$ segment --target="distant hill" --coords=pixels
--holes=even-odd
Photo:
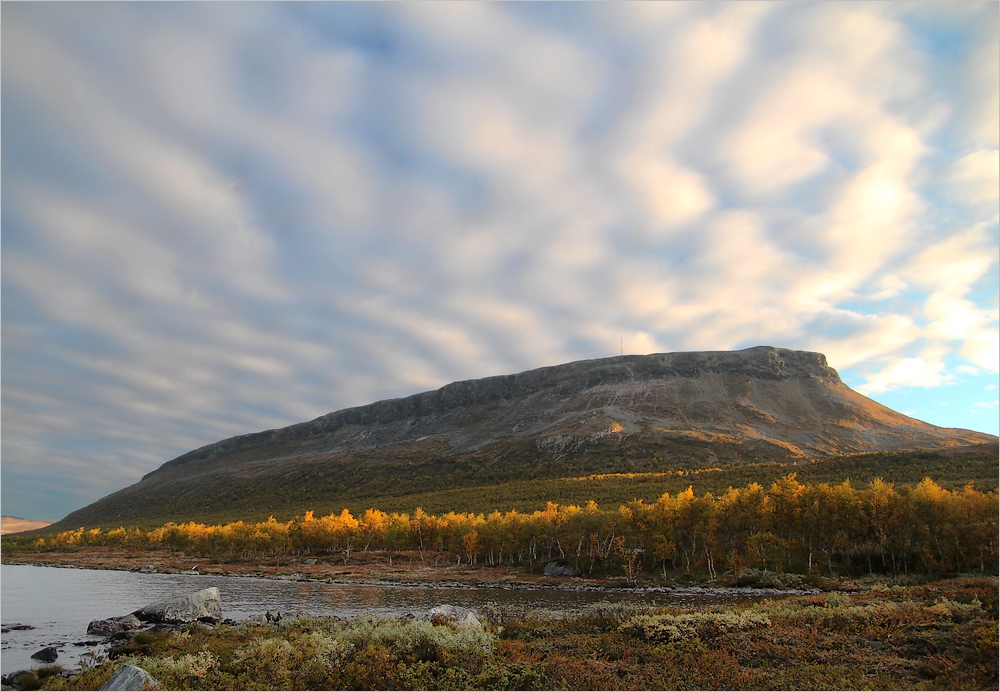
[[[0,519],[0,535],[5,535],[44,528],[54,524],[52,522],[37,520],[29,520],[17,517],[3,515]]]
[[[938,450],[997,442],[997,437],[967,430],[936,427],[890,410],[847,387],[822,354],[765,347],[732,352],[699,352],[628,356],[577,362],[510,375],[452,383],[438,390],[331,413],[306,423],[231,438],[194,450],[162,465],[138,482],[68,516],[53,528],[206,519],[284,516],[310,509],[334,511],[345,499],[374,498],[543,478],[557,478],[599,473],[653,472],[734,464],[778,462],[908,449]]]

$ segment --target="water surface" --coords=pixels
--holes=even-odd
[[[747,595],[681,595],[666,593],[582,591],[550,589],[450,588],[446,587],[343,584],[211,575],[171,574],[145,574],[120,571],[14,565],[0,567],[0,619],[5,626],[16,623],[32,625],[37,629],[0,634],[0,668],[3,674],[41,665],[29,655],[47,646],[56,645],[60,651],[57,664],[76,666],[81,655],[99,647],[74,645],[94,638],[85,633],[89,621],[123,615],[154,602],[213,586],[220,590],[224,617],[238,619],[261,614],[270,609],[284,613],[307,612],[316,615],[351,616],[366,613],[389,616],[422,611],[444,603],[475,609],[489,603],[573,612],[600,601],[666,606],[688,606],[729,604],[747,600]]]

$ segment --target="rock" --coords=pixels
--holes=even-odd
[[[579,569],[561,565],[557,562],[550,562],[545,567],[543,573],[547,576],[578,576],[582,573]]]
[[[104,637],[109,637],[124,632],[130,632],[139,629],[142,624],[134,614],[101,620],[90,621],[86,633]]]
[[[35,629],[35,626],[18,623],[3,625],[3,631],[6,632],[13,630],[31,630]]]
[[[174,623],[160,623],[154,625],[146,630],[144,630],[152,634],[160,632],[179,632],[184,630],[185,623],[176,624]]]
[[[424,614],[421,619],[429,620],[436,624],[449,624],[458,628],[465,627],[469,627],[477,629],[483,629],[483,625],[478,618],[471,610],[461,607],[445,604],[431,609]]]
[[[147,574],[152,573],[156,573],[157,570],[152,566],[148,565],[144,566],[138,570],[141,573]]]
[[[221,619],[222,610],[220,593],[217,587],[211,587],[176,598],[166,600],[146,606],[132,613],[142,622],[170,623],[182,623],[191,622],[203,617],[209,617]]]
[[[56,661],[58,657],[58,650],[53,645],[42,649],[32,654],[31,658],[47,663],[52,663]]]
[[[314,565],[318,562],[317,561],[316,559],[310,558],[311,559],[307,559],[302,562],[303,565]]]
[[[157,681],[147,672],[141,668],[133,665],[126,665],[116,671],[116,672],[100,690],[128,691],[147,690],[156,689],[159,685]]]
[[[4,689],[11,690],[15,690],[31,688],[37,688],[38,684],[37,674],[31,670],[20,670],[2,677],[2,682]]]

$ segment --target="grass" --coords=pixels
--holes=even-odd
[[[572,616],[491,606],[481,609],[485,630],[465,629],[419,620],[304,618],[269,626],[237,625],[210,629],[199,625],[145,642],[146,651],[99,662],[72,679],[54,676],[42,680],[43,689],[98,689],[125,661],[145,668],[167,689],[954,689],[997,689],[997,582],[993,579],[954,579],[921,584],[854,582],[850,591],[776,599],[742,607],[693,610],[658,609],[599,604]]]

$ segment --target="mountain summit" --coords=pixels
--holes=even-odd
[[[730,352],[690,352],[617,357],[576,362],[514,374],[452,383],[437,390],[334,412],[306,423],[231,438],[194,450],[166,463],[134,484],[66,517],[60,524],[72,525],[189,518],[249,506],[260,512],[291,508],[304,501],[322,503],[351,493],[354,497],[417,488],[433,489],[451,483],[473,485],[529,477],[553,477],[612,471],[696,467],[713,464],[813,458],[904,449],[939,449],[997,441],[993,436],[966,430],[941,428],[904,416],[863,396],[846,386],[822,354],[766,347]]]

